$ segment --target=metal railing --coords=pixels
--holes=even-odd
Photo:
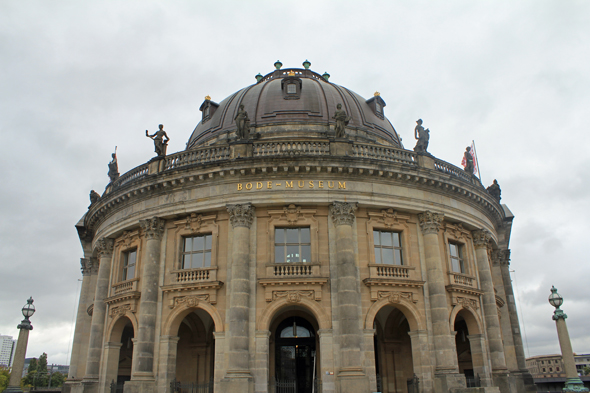
[[[113,379],[110,385],[110,393],[123,393],[124,389],[124,382],[118,382],[116,383]]]
[[[476,375],[466,376],[466,387],[468,388],[477,387],[481,387],[481,381],[479,375],[479,374]]]
[[[415,373],[413,377],[407,380],[407,389],[408,393],[419,393],[420,391],[419,385],[420,383],[419,379]]]
[[[192,382],[186,383],[181,382],[174,379],[170,384],[170,389],[172,393],[213,393],[214,386],[213,379],[207,382],[201,383]]]
[[[297,393],[297,380],[275,380],[270,382],[269,389],[269,393]]]

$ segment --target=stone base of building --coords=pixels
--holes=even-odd
[[[67,380],[63,385],[62,389],[62,393],[83,393],[83,388],[82,381],[80,380]]]
[[[515,378],[516,392],[537,393],[537,387],[534,382],[534,380],[532,376],[528,370],[523,370],[525,371],[513,372],[511,373],[511,377]]]
[[[492,373],[492,378],[494,386],[498,387],[501,393],[510,393],[515,391],[513,386],[511,386],[511,382],[515,382],[510,378],[508,371],[498,371]]]
[[[253,393],[254,389],[253,376],[247,371],[228,371],[225,377],[219,383],[219,388],[220,392],[245,393]]]
[[[466,389],[466,382],[465,375],[457,372],[435,372],[434,377],[434,391],[437,393],[443,393],[459,391],[455,389]]]
[[[465,388],[451,389],[450,392],[453,393],[500,393],[500,389],[497,387],[475,387],[471,388]]]
[[[358,368],[352,369],[341,369],[337,377],[337,385],[340,393],[355,393],[369,391],[369,379],[363,371],[362,369]]]
[[[125,382],[124,387],[124,393],[157,393],[158,391],[155,379],[143,379],[139,380],[133,380]]]
[[[81,383],[82,388],[81,393],[98,393],[99,391],[99,385],[98,381],[90,380],[83,380]]]

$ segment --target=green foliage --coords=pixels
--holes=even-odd
[[[585,366],[583,369],[583,375],[589,375],[590,373],[590,366]]]
[[[10,379],[10,373],[8,368],[4,367],[0,367],[0,392],[3,392],[7,387],[9,383]]]
[[[21,387],[45,387],[48,385],[49,379],[47,368],[47,354],[43,353],[39,358],[40,359],[33,358],[30,363],[27,374],[21,381]]]
[[[62,386],[66,379],[66,376],[63,374],[59,372],[54,372],[51,377],[51,387],[58,387]]]

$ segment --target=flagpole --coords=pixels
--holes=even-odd
[[[479,163],[477,157],[476,147],[473,139],[472,142],[474,150],[475,160],[477,165],[477,169],[479,176],[480,182],[481,180],[481,173]]]

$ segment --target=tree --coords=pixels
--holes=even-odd
[[[583,369],[583,375],[589,375],[590,373],[590,366],[585,366]]]
[[[0,393],[4,391],[7,387],[9,383],[10,379],[10,373],[8,368],[4,367],[0,367]]]
[[[28,370],[27,375],[22,379],[21,384],[22,387],[46,387],[49,381],[48,377],[47,366],[47,354],[43,353],[38,359],[35,358],[31,359]]]
[[[66,376],[59,372],[54,372],[51,377],[51,387],[61,387],[65,381],[66,380]]]

